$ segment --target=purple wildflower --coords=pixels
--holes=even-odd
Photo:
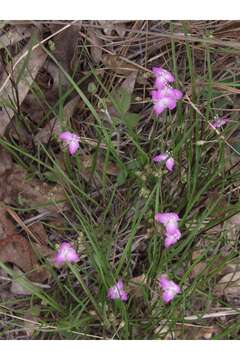
[[[123,288],[124,287],[123,282],[122,280],[119,280],[115,285],[108,290],[108,298],[113,300],[118,299],[123,300],[121,301],[126,301],[128,300],[128,296],[127,292],[124,291]]]
[[[227,116],[223,116],[225,117],[216,117],[215,116],[214,121],[215,122],[211,123],[211,126],[215,128],[219,128],[221,127],[230,121],[229,117],[228,119]]]
[[[178,229],[178,224],[179,218],[178,214],[171,212],[169,213],[157,213],[155,216],[155,220],[159,222],[165,226],[167,235],[174,235]]]
[[[177,228],[176,227],[175,231],[170,234],[166,231],[165,236],[166,234],[166,237],[164,241],[164,244],[166,248],[168,248],[177,242],[181,237],[181,233],[179,229]]]
[[[175,81],[175,79],[173,75],[168,71],[160,67],[154,67],[152,70],[156,77],[155,84],[155,88],[159,89],[163,89],[168,83],[171,83]]]
[[[154,104],[153,109],[156,114],[156,115],[160,115],[165,109],[168,109],[173,110],[176,106],[176,100],[174,97],[166,96],[162,96],[161,91],[162,90],[153,90],[151,93],[152,97],[152,100]]]
[[[181,293],[181,290],[179,286],[174,282],[170,280],[169,279],[167,275],[162,275],[159,279],[159,285],[163,292],[162,298],[165,303],[168,303],[172,301],[177,294]]]
[[[77,135],[68,131],[64,132],[62,132],[59,137],[59,139],[63,141],[68,145],[68,149],[70,154],[73,155],[75,154],[79,147],[80,137]]]
[[[177,100],[179,100],[183,97],[183,93],[180,90],[172,88],[171,86],[164,86],[166,87],[162,89],[158,89],[159,95],[160,96],[165,97],[169,97],[173,98]]]
[[[72,263],[76,263],[79,261],[79,257],[75,249],[67,242],[63,242],[60,246],[56,253],[54,258],[54,262],[56,266],[60,266],[67,262]]]
[[[172,171],[173,171],[174,164],[174,160],[169,154],[165,153],[161,154],[160,154],[153,157],[153,161],[159,163],[157,162],[165,161],[167,169],[171,172]]]

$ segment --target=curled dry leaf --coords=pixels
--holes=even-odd
[[[30,27],[22,26],[17,26],[13,27],[7,32],[0,36],[0,49],[9,46],[13,45],[26,38],[30,37],[31,35]]]
[[[91,55],[95,63],[95,64],[99,64],[101,62],[102,58],[102,42],[99,36],[99,32],[95,29],[96,30],[93,30],[89,28],[88,31],[88,35],[91,41],[91,45],[90,52],[91,50]]]
[[[217,285],[215,287],[214,291],[216,295],[220,297],[223,296],[225,297],[229,304],[233,305],[238,306],[240,305],[240,271],[238,271],[234,273],[230,273],[221,278]]]
[[[25,64],[25,68],[20,80],[17,85],[18,97],[18,103],[20,106],[27,94],[39,70],[43,65],[47,57],[47,55],[41,47],[36,48],[35,50],[31,51],[32,41],[30,40],[26,47],[17,57],[13,59],[13,65],[26,51],[26,50],[30,49],[30,53],[27,64]],[[10,104],[16,104],[16,95],[13,90],[12,81],[15,81],[15,83],[19,73],[22,69],[26,57],[24,57],[22,61],[18,64],[14,70],[11,75],[12,80],[7,82],[0,93],[2,105]],[[7,127],[15,112],[13,111],[12,106],[2,107],[0,114],[0,137],[4,134]],[[6,81],[7,75],[5,75],[2,80],[1,85]],[[7,72],[12,72],[11,67],[7,68]]]
[[[121,75],[129,75],[129,73],[131,73],[139,69],[138,68],[137,66],[133,64],[128,62],[122,58],[117,55],[113,55],[107,54],[102,57],[102,61],[105,66],[110,69],[114,72]]]
[[[11,156],[2,148],[0,148],[0,201],[4,201],[6,203],[16,202],[16,199],[21,199],[21,201],[29,206],[34,206],[39,207],[39,211],[46,209],[53,211],[55,213],[63,209],[65,205],[65,196],[63,188],[61,186],[57,185],[52,186],[37,179],[28,179],[27,171],[20,166],[12,163]]]
[[[126,28],[125,24],[121,22],[117,21],[107,20],[102,20],[97,22],[103,27],[103,32],[108,36],[113,35],[111,34],[115,31],[120,37],[124,37],[125,34],[127,29]]]
[[[134,70],[136,71],[132,71],[122,83],[121,85],[121,89],[123,89],[127,91],[130,95],[133,93],[137,76],[138,72],[138,70]]]
[[[77,42],[79,37],[79,31],[81,27],[81,22],[78,22],[65,30],[54,37],[54,46],[53,53],[56,58],[61,65],[67,72],[71,74],[72,70],[72,62],[75,54]],[[49,26],[52,32],[53,33],[61,29],[64,26],[57,24],[50,24]],[[68,84],[68,81],[63,73],[59,70],[59,76],[61,77],[61,81],[62,85]]]
[[[28,240],[21,235],[17,234],[15,226],[7,216],[6,208],[3,202],[0,207],[0,227],[1,231],[0,244],[0,261],[4,263],[10,263],[17,266],[19,268],[25,273],[27,273],[27,277],[32,281],[41,282],[45,281],[49,276],[48,272],[39,265],[37,258],[30,245]]]

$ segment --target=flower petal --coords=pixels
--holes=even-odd
[[[154,104],[153,109],[156,114],[156,115],[160,115],[167,107],[163,104],[165,103],[160,102],[156,102],[158,103]]]
[[[166,237],[164,243],[165,247],[168,248],[176,243],[181,237],[181,233],[179,229],[178,229],[172,234],[166,233]]]
[[[166,162],[166,166],[167,168],[170,172],[173,171],[174,163],[175,163],[173,158],[171,156]]]
[[[167,97],[163,99],[165,99],[165,101],[166,107],[170,109],[171,110],[173,110],[176,106],[176,102],[175,98]]]
[[[183,94],[180,90],[176,89],[173,89],[173,96],[174,96],[176,100],[180,100],[183,96]]]
[[[180,220],[178,214],[176,213],[171,212],[169,212],[164,213],[157,213],[155,216],[155,220],[165,225],[170,221],[173,220],[171,221],[176,221],[176,222]]]
[[[72,140],[72,136],[73,134],[71,132],[67,131],[66,132],[62,132],[59,136],[59,138],[60,140],[70,142]]]
[[[74,155],[78,149],[79,147],[79,143],[76,141],[71,141],[71,143],[69,145],[68,150],[69,148],[69,153],[72,155]]]
[[[153,160],[153,161],[158,163],[159,162],[164,161],[168,158],[168,154],[161,154],[154,156],[152,160]]]

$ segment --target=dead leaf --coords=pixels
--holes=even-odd
[[[214,293],[219,297],[224,296],[228,302],[229,303],[234,306],[239,306],[240,304],[240,271],[236,271],[238,272],[230,273],[221,278],[217,285],[216,285],[214,289]]]
[[[206,261],[199,261],[192,269],[191,274],[190,272],[190,277],[193,278],[194,278],[198,275],[205,269],[207,265],[206,266]],[[194,251],[193,250],[192,257],[192,261],[195,262],[200,256],[202,259],[203,251],[204,250],[199,249]]]
[[[40,239],[39,243],[47,245],[48,243],[48,236],[42,223],[41,222],[37,222],[28,226],[29,230],[39,239]]]
[[[122,83],[120,87],[121,89],[125,89],[130,95],[133,93],[137,76],[138,70],[131,72],[127,77]]]
[[[55,36],[53,40],[54,44],[54,48],[53,53],[58,61],[67,72],[71,75],[72,71],[72,62],[75,54],[77,42],[79,37],[79,31],[81,27],[81,23],[76,23],[64,31]],[[56,24],[50,24],[49,26],[53,34],[57,31],[62,28],[62,25]],[[68,85],[68,81],[63,73],[59,70],[59,77],[60,75],[62,85]]]
[[[176,339],[187,340],[210,340],[215,334],[219,333],[220,329],[216,326],[204,326],[192,324],[184,323],[182,324],[176,324],[176,330],[175,335],[176,333]]]
[[[47,55],[41,47],[38,47],[30,53],[29,59],[23,74],[17,85],[18,93],[18,102],[20,106],[29,90],[39,70],[45,62]],[[11,118],[14,116],[15,112],[12,108],[12,105],[6,108],[6,104],[10,103],[15,104],[16,102],[16,95],[13,90],[12,82],[9,80],[4,87],[1,93],[1,103],[2,109],[0,112],[0,137],[4,134],[7,127],[10,122]],[[18,75],[21,70],[24,63],[25,57],[16,67],[11,76],[11,77],[15,82]],[[31,39],[28,44],[17,57],[12,60],[14,65],[21,56],[28,49],[33,45]],[[6,73],[3,77],[2,82],[3,84],[7,77]],[[6,70],[11,73],[11,66]]]
[[[115,31],[120,37],[124,37],[127,29],[126,28],[125,24],[118,21],[102,20],[97,22],[103,27],[103,32],[108,36],[109,36]]]
[[[238,240],[240,231],[240,214],[237,214],[233,216],[225,221],[223,227],[226,232],[226,235],[229,240],[230,243],[234,246]]]
[[[110,69],[114,72],[118,74],[124,75],[128,75],[134,71],[138,70],[138,68],[136,65],[129,63],[128,62],[117,55],[113,55],[107,54],[102,57],[102,62],[106,67]]]
[[[2,200],[7,203],[11,203],[12,201],[16,201],[17,197],[21,201],[28,206],[38,207],[38,211],[43,211],[47,209],[55,213],[61,211],[65,206],[65,194],[63,189],[61,186],[57,185],[52,186],[46,183],[34,178],[30,179],[28,177],[27,171],[20,166],[14,163],[10,174],[6,176],[7,183],[3,185],[5,192],[3,192]]]
[[[98,172],[102,174],[104,170],[109,175],[116,176],[119,174],[119,170],[118,168],[113,162],[109,161],[107,165],[107,167],[105,167],[104,159],[102,159],[99,155],[96,161],[96,167]],[[94,159],[95,158],[91,155],[82,154],[80,157],[83,166],[87,171],[87,169],[91,169],[93,164]],[[84,174],[87,175],[87,173]]]
[[[16,233],[16,228],[12,222],[7,216],[6,206],[1,202],[0,211],[0,227],[1,231],[0,244],[0,261],[4,263],[10,263],[15,265],[26,273],[30,280],[38,282],[42,282],[46,280],[49,276],[48,272],[44,269],[40,267],[37,258],[32,249],[27,239],[20,235]]]
[[[154,330],[155,338],[155,339],[168,340],[174,340],[176,339],[176,335],[174,331],[170,330],[170,328],[166,325],[160,325]]]
[[[95,63],[95,64],[99,64],[101,62],[102,58],[102,42],[98,35],[98,34],[97,30],[93,30],[89,28],[88,31],[88,35],[91,41],[91,45],[90,52],[91,50],[91,55]]]
[[[42,144],[48,143],[50,139],[52,134],[54,134],[58,137],[62,130],[62,125],[68,125],[73,114],[80,100],[79,101],[79,96],[76,96],[65,105],[63,110],[63,114],[64,124],[61,125],[60,121],[58,119],[54,118],[47,123],[43,128],[39,130],[34,139],[35,143],[44,143]]]
[[[16,235],[12,234],[7,236],[6,240],[0,240],[0,261],[4,263],[9,263],[14,264],[21,269],[26,273],[28,278],[33,281],[42,282],[46,280],[49,276],[46,270],[40,268],[37,259],[30,246],[28,242],[25,238],[21,236],[16,234]]]
[[[11,283],[11,287],[10,290],[12,294],[17,295],[31,295],[32,293],[32,292],[23,287],[17,280],[12,279]],[[24,277],[24,273],[19,269],[15,266],[14,265],[13,269],[16,275],[19,275],[19,277]]]
[[[142,297],[143,293],[143,286],[146,285],[147,281],[147,278],[145,274],[142,274],[142,275],[132,278],[129,283],[128,287],[129,291],[132,295],[132,296],[137,297]]]
[[[30,37],[31,35],[30,27],[22,26],[16,26],[11,28],[10,29],[10,30],[2,35],[0,38],[0,49],[3,48],[5,48],[10,45],[11,46],[26,38]]]

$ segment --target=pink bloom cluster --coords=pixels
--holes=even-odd
[[[127,301],[128,299],[128,295],[126,291],[124,291],[124,287],[123,282],[122,280],[119,280],[115,285],[108,290],[108,298],[112,300],[119,299],[123,301]]]
[[[180,293],[181,291],[180,287],[174,282],[170,280],[169,279],[167,275],[162,275],[159,279],[159,285],[163,292],[162,298],[165,303],[168,303],[172,301],[176,295]]]
[[[68,145],[68,150],[70,154],[70,155],[74,155],[77,151],[79,147],[80,137],[77,135],[68,131],[64,132],[62,132],[59,137],[59,139],[66,143],[67,147]]]
[[[221,117],[215,116],[214,118],[214,122],[211,123],[211,126],[214,128],[219,128],[226,124],[231,120],[226,116]]]
[[[165,247],[167,248],[176,243],[181,237],[181,233],[178,227],[179,216],[175,213],[172,212],[168,213],[157,213],[155,216],[155,220],[160,223],[164,225],[166,230],[165,235],[166,235],[165,240]]]
[[[171,172],[173,171],[174,163],[174,159],[167,153],[164,153],[154,156],[152,160],[157,163],[164,161],[167,169]]]
[[[181,99],[183,95],[181,91],[177,89],[172,88],[170,84],[175,81],[174,77],[171,73],[164,69],[160,67],[154,67],[153,72],[155,76],[154,90],[151,93],[153,104],[154,104],[153,109],[156,115],[160,115],[165,109],[171,110],[175,108],[177,101]]]
[[[58,267],[62,266],[65,263],[75,263],[79,261],[79,257],[75,249],[67,242],[63,242],[60,246],[55,255],[54,260],[55,265]]]

